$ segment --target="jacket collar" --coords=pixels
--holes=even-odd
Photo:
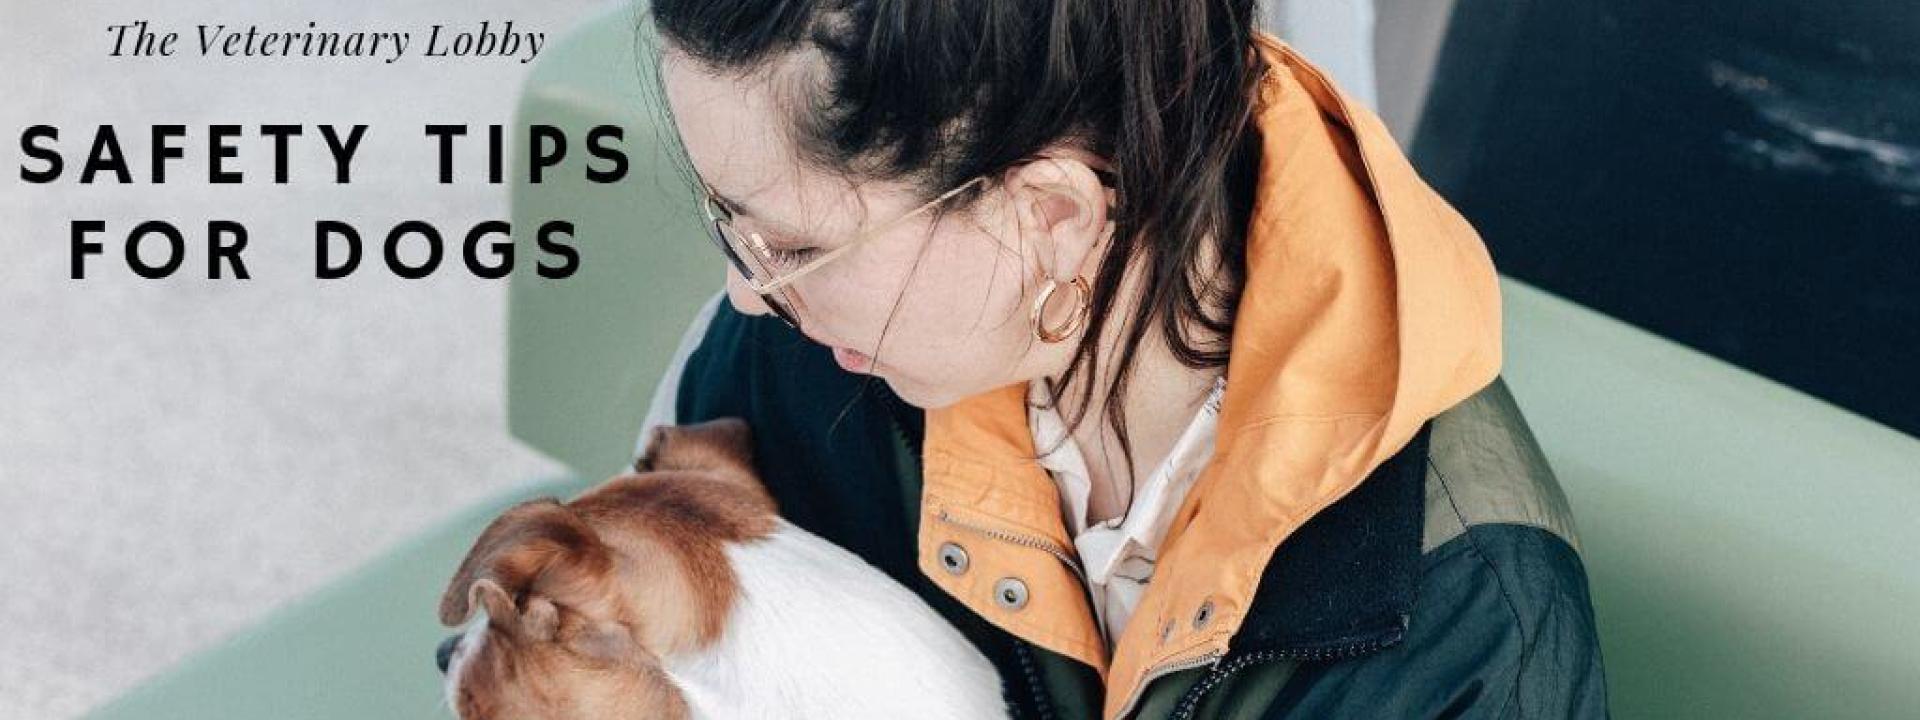
[[[1217,661],[1252,616],[1256,593],[1266,581],[1293,591],[1340,574],[1327,567],[1267,574],[1279,547],[1408,447],[1429,419],[1493,381],[1501,361],[1498,280],[1485,248],[1471,226],[1419,178],[1376,115],[1345,97],[1321,71],[1271,35],[1257,33],[1255,46],[1271,68],[1259,86],[1255,114],[1262,154],[1248,238],[1248,278],[1237,312],[1215,454],[1185,500],[1165,539],[1156,574],[1109,659],[1072,561],[1056,489],[1035,460],[1021,384],[992,391],[927,414],[919,552],[922,571],[975,612],[1019,637],[1098,668],[1107,680],[1106,717],[1120,716],[1147,681],[1169,671]],[[1280,641],[1290,621],[1313,627],[1315,619],[1284,611],[1262,626]],[[940,562],[943,546],[964,543],[972,559],[957,572]],[[1354,580],[1353,595],[1386,592],[1393,582]],[[1320,585],[1319,593],[1341,594],[1335,585]],[[1352,541],[1329,535],[1323,546]]]
[[[1301,659],[1339,659],[1367,654],[1398,643],[1404,636],[1414,603],[1422,559],[1429,421],[1404,448],[1383,463],[1353,490],[1312,518],[1275,550],[1261,578],[1248,615],[1229,645],[1232,654],[1265,653]]]

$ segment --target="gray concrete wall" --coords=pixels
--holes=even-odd
[[[504,281],[482,281],[446,268],[423,281],[398,280],[375,266],[333,283],[312,278],[311,222],[335,216],[371,228],[417,217],[447,228],[506,215],[505,188],[477,183],[436,185],[425,123],[509,123],[516,88],[528,65],[478,62],[395,63],[106,58],[105,26],[134,19],[187,27],[202,22],[388,27],[505,20],[558,33],[584,15],[593,2],[480,0],[391,3],[300,0],[147,3],[7,1],[0,8],[0,128],[7,128],[7,178],[0,186],[0,528],[0,576],[8,581],[0,597],[0,719],[72,717],[319,586],[466,504],[555,469],[504,433]],[[200,139],[207,124],[317,123],[372,124],[352,185],[335,186],[313,171],[284,187],[256,181],[216,188],[205,184],[204,144],[188,141],[188,158],[167,185],[30,186],[17,180],[18,132],[30,124],[56,124],[68,155],[81,156],[96,124],[117,124],[134,167],[146,168],[149,124],[183,123]],[[131,277],[111,244],[86,281],[67,280],[67,222],[99,218],[121,232],[140,219],[170,219],[191,227],[222,216],[247,222],[250,282],[207,281],[195,246],[183,277],[155,282]],[[254,136],[244,140],[238,166],[246,173],[270,173],[270,156]],[[325,170],[325,151],[304,143],[295,171]]]
[[[1454,0],[1278,0],[1263,6],[1264,25],[1329,72],[1350,95],[1374,107],[1403,146],[1410,143],[1430,85],[1431,75],[1454,5]]]

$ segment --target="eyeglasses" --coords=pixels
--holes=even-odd
[[[703,209],[707,217],[709,239],[721,250],[753,291],[757,293],[774,313],[790,327],[798,329],[800,324],[788,287],[798,279],[843,256],[859,245],[883,234],[989,178],[982,174],[889,221],[873,228],[831,250],[783,248],[769,242],[759,233],[743,233],[733,225],[733,214],[719,199],[710,187],[703,185]]]

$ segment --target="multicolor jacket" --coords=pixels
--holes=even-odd
[[[1498,277],[1475,230],[1419,178],[1376,116],[1347,98],[1322,72],[1278,40],[1261,33],[1256,46],[1270,69],[1261,81],[1255,121],[1262,152],[1248,238],[1248,280],[1237,312],[1216,450],[1169,530],[1153,582],[1110,653],[1102,642],[1061,515],[1057,489],[1034,457],[1021,383],[925,413],[903,404],[879,382],[841,372],[827,352],[773,320],[740,315],[716,299],[694,324],[653,420],[689,422],[734,415],[750,421],[764,478],[788,519],[855,552],[914,590],[962,630],[1000,669],[1016,716],[1038,718],[1604,717],[1605,682],[1577,536],[1564,496],[1499,374],[1501,349]]]

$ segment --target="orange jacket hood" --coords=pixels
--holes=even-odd
[[[1056,487],[1034,458],[1023,385],[1008,386],[927,414],[919,553],[922,571],[972,610],[1017,636],[1100,669],[1107,681],[1106,718],[1118,717],[1148,681],[1163,671],[1206,663],[1221,656],[1245,616],[1262,572],[1276,548],[1311,517],[1345,495],[1411,439],[1423,423],[1492,382],[1501,367],[1500,302],[1496,274],[1484,245],[1468,223],[1420,179],[1376,115],[1343,94],[1322,72],[1273,36],[1259,33],[1255,45],[1269,64],[1254,111],[1262,152],[1247,245],[1248,280],[1237,309],[1215,455],[1192,487],[1166,537],[1152,582],[1109,656],[1074,566]],[[970,558],[957,569],[941,562],[941,548],[962,543]],[[1018,581],[1025,597],[1008,593],[1009,579]]]

